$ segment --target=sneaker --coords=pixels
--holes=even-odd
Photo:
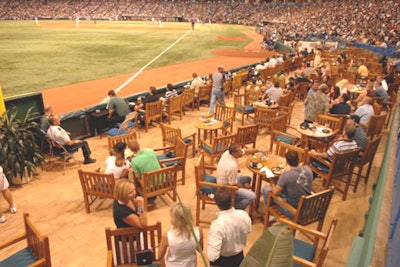
[[[7,219],[4,215],[0,217],[0,223],[4,223],[8,220]]]
[[[10,206],[10,211],[13,215],[14,214],[17,212],[17,206],[15,204],[11,207]]]
[[[83,164],[91,164],[96,162],[96,159],[88,158],[89,159],[85,159]]]

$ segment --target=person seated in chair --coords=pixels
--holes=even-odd
[[[288,150],[285,155],[286,161],[290,168],[291,169],[281,174],[276,185],[272,182],[270,186],[263,187],[262,192],[264,200],[264,203],[267,203],[268,193],[270,190],[274,195],[279,196],[292,206],[296,208],[298,204],[300,197],[304,195],[310,195],[312,190],[313,174],[309,166],[305,165],[299,167],[299,160],[298,153],[292,150]],[[293,218],[293,215],[285,209],[281,207],[286,215]]]
[[[335,153],[342,152],[355,149],[359,147],[358,146],[355,140],[353,139],[356,133],[356,129],[354,125],[348,124],[346,124],[343,130],[343,138],[340,139],[334,143],[333,144],[326,152],[317,152],[314,150],[309,151],[309,155],[311,156],[315,156],[324,158],[331,162]],[[322,165],[321,163],[314,160],[310,160],[312,161],[310,163],[319,169],[328,172],[329,169],[328,166]]]
[[[238,185],[238,190],[236,191],[235,204],[235,208],[240,209],[245,209],[255,198],[255,193],[251,189],[251,177],[247,176],[238,176],[238,158],[244,155],[249,154],[253,154],[260,151],[257,149],[241,149],[237,144],[232,144],[227,151],[223,153],[218,163],[217,168],[217,176],[218,174],[217,182],[218,184],[227,185]]]
[[[117,96],[114,90],[110,90],[109,92],[108,90],[108,95],[110,98],[108,105],[108,113],[109,111],[108,118],[109,126],[112,128],[118,123],[124,122],[126,115],[130,113],[130,109],[126,101],[123,99]]]
[[[83,140],[71,140],[68,132],[63,129],[60,125],[60,120],[59,116],[54,116],[49,119],[50,126],[47,132],[47,135],[49,139],[58,144],[64,146],[69,151],[76,150],[81,147],[84,158],[84,164],[90,164],[96,162],[96,159],[90,158],[91,151],[87,141]]]
[[[135,110],[140,112],[139,113],[139,119],[144,125],[144,118],[145,114],[141,112],[140,111],[141,110],[145,110],[147,105],[145,104],[159,101],[159,97],[156,95],[157,91],[156,87],[152,86],[150,86],[149,90],[149,94],[137,105],[135,106]]]
[[[178,96],[178,92],[174,89],[172,84],[168,83],[166,87],[165,98],[163,99],[165,103],[168,103],[169,102],[169,98],[173,97]]]
[[[153,149],[141,149],[138,140],[133,141],[129,142],[128,147],[135,155],[131,162],[131,165],[133,169],[136,187],[140,190],[140,183],[138,183],[138,179],[142,179],[145,172],[149,172],[161,169],[160,165],[155,152]]]

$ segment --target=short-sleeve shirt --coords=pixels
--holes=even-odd
[[[223,84],[224,78],[222,73],[218,72],[217,73],[213,73],[212,76],[212,80],[213,84],[212,88],[215,89],[221,89],[223,88]]]
[[[124,117],[129,113],[130,113],[130,110],[128,105],[125,100],[117,96],[113,96],[110,100],[108,105],[108,109],[115,111],[119,116]]]
[[[354,115],[356,115],[360,117],[360,123],[367,124],[368,124],[370,118],[374,113],[373,107],[369,104],[365,104],[361,106],[357,108],[357,109],[354,113]]]
[[[143,149],[138,152],[135,158],[132,159],[131,164],[133,169],[135,173],[139,173],[142,176],[144,172],[148,172],[161,169],[161,167],[158,161],[155,153],[154,150],[150,149]]]
[[[159,97],[155,95],[147,95],[143,100],[143,106],[144,104],[143,109],[147,108],[146,107],[147,102],[148,103],[157,102],[159,99]]]
[[[346,151],[358,148],[357,143],[353,140],[349,140],[345,139],[343,140],[339,140],[334,143],[328,150],[327,152],[328,156],[328,160],[332,160],[334,154],[340,152]]]
[[[309,166],[305,165],[298,167],[294,168],[280,175],[277,185],[283,189],[282,194],[286,195],[286,199],[288,203],[294,207],[297,207],[300,197],[304,195],[310,195],[312,190],[313,174]]]
[[[129,207],[128,206],[119,204],[117,200],[114,200],[113,207],[113,214],[114,222],[118,229],[119,228],[124,228],[133,227],[122,220],[132,214],[138,215],[134,210]]]

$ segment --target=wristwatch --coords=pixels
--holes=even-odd
[[[144,213],[144,208],[143,207],[139,207],[137,210],[138,215],[139,214]]]

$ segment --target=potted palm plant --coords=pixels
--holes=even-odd
[[[39,125],[35,118],[37,118],[37,113],[32,112],[32,108],[29,108],[25,116],[21,119],[18,118],[18,111],[16,107],[14,107],[0,116],[0,164],[3,168],[4,172],[11,183],[19,185],[18,178],[20,178],[24,184],[24,179],[32,177],[33,174],[38,166],[40,166],[43,161],[43,155],[38,144],[39,136]]]

